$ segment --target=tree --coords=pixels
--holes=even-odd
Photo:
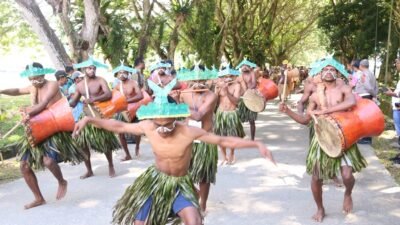
[[[53,62],[56,68],[63,69],[65,64],[70,64],[71,61],[62,44],[58,37],[56,35],[54,31],[49,25],[36,2],[37,1],[25,0],[16,0],[16,2],[19,6],[20,11],[25,19],[30,25],[41,41]]]

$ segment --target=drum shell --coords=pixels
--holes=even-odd
[[[263,95],[266,101],[271,100],[277,97],[278,95],[278,88],[276,84],[270,79],[261,78],[258,80],[258,84],[257,88],[259,92]]]
[[[133,121],[135,119],[137,110],[138,110],[140,106],[145,105],[146,105],[151,102],[152,102],[152,99],[150,95],[143,89],[140,91],[142,91],[143,99],[140,100],[140,101],[133,103],[129,103],[127,107],[127,113],[129,120],[129,121]]]
[[[45,110],[40,113],[30,118],[25,127],[29,142],[33,146],[35,146],[53,135],[58,132],[73,132],[75,123],[72,111],[66,98],[62,98]]]
[[[101,118],[111,118],[117,113],[127,110],[127,108],[128,104],[124,95],[118,91],[113,89],[112,93],[112,97],[110,100],[101,102],[97,102],[93,103],[92,108],[98,112],[101,116]]]
[[[378,106],[372,101],[368,99],[357,99],[357,105],[348,111],[342,112],[336,112],[329,115],[325,115],[321,116],[318,120],[325,119],[333,123],[338,127],[337,134],[330,134],[333,135],[338,135],[341,137],[342,143],[338,143],[335,147],[334,151],[329,150],[325,152],[332,157],[336,157],[341,155],[341,153],[349,148],[358,141],[362,137],[378,136],[383,132],[384,128],[384,118],[383,114]],[[317,137],[322,149],[326,150],[323,146],[324,140],[319,140],[321,139],[317,132]]]

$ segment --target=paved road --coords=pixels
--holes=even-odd
[[[310,176],[305,173],[305,162],[308,132],[308,128],[297,124],[284,115],[277,112],[276,102],[269,102],[266,111],[260,114],[257,123],[257,138],[265,143],[273,152],[278,164],[277,168],[260,157],[257,150],[245,149],[237,152],[237,164],[219,167],[216,186],[212,186],[209,202],[209,211],[204,223],[212,225],[222,224],[237,225],[250,224],[254,225],[279,224],[283,225],[318,224],[310,220],[315,208],[309,186]],[[121,163],[116,160],[122,157],[122,151],[117,152],[114,156],[118,176],[112,179],[107,177],[107,164],[104,155],[93,154],[93,168],[96,176],[85,180],[80,180],[79,176],[85,171],[84,165],[73,166],[61,163],[62,170],[69,183],[67,196],[59,201],[55,200],[57,183],[48,170],[37,174],[41,189],[47,201],[46,205],[23,211],[23,206],[34,198],[22,179],[9,183],[0,185],[0,225],[103,225],[110,224],[112,207],[128,185],[154,161],[148,143],[144,142],[141,147],[142,159]],[[400,188],[381,164],[369,146],[361,146],[361,150],[369,163],[368,168],[356,175],[356,184],[353,195],[355,212],[345,217],[341,211],[344,189],[336,187],[330,183],[324,186],[324,201],[327,215],[323,224],[335,225],[340,224],[385,225],[400,224]],[[248,134],[249,128],[246,124],[245,129]]]

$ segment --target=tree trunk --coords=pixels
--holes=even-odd
[[[144,56],[147,51],[148,46],[149,42],[149,37],[151,32],[153,21],[151,21],[151,13],[153,9],[154,4],[153,0],[150,4],[150,0],[144,0],[143,3],[143,19],[141,23],[141,28],[139,40],[137,57],[140,58],[144,58]]]
[[[65,65],[71,64],[71,60],[61,42],[52,29],[43,15],[35,0],[16,0],[16,3],[20,6],[18,7],[26,21],[29,23],[33,30],[38,36],[44,46],[52,61],[57,69],[64,69]]]

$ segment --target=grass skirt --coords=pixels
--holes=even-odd
[[[250,110],[246,107],[242,99],[241,98],[238,104],[238,109],[237,111],[240,119],[242,123],[243,122],[255,121],[257,118],[258,113]]]
[[[34,147],[29,144],[27,136],[22,137],[17,144],[19,150],[18,157],[21,161],[25,155],[25,154],[29,154],[27,161],[30,167],[34,169],[44,169],[43,158],[48,152],[52,150],[58,153],[58,157],[60,161],[66,162],[70,162],[73,164],[77,164],[85,160],[87,157],[86,155],[72,137],[71,133],[67,132],[59,132],[50,137],[45,141],[41,143]]]
[[[214,118],[215,118],[214,125],[214,133],[221,136],[227,136],[244,137],[245,135],[242,124],[236,111],[223,111],[217,110],[217,111]]]
[[[342,157],[345,156],[334,158],[330,157],[321,149],[319,144],[315,135],[314,135],[311,141],[306,161],[307,173],[311,175],[318,175],[320,179],[330,179],[334,176],[337,176],[340,170]],[[352,164],[353,172],[358,172],[362,170],[362,169],[366,167],[367,163],[365,159],[361,154],[358,148],[357,144],[353,144],[344,154],[351,160]]]
[[[191,161],[189,171],[194,183],[206,182],[207,183],[215,183],[216,179],[217,168],[218,158],[218,149],[217,145],[200,142],[201,143],[193,143],[193,148]]]
[[[91,125],[87,125],[80,133],[80,134],[77,139],[78,144],[81,146],[86,146],[100,153],[105,153],[109,151],[115,151],[121,148],[120,142],[114,133],[103,129],[101,129]]]
[[[180,221],[179,217],[171,213],[173,203],[179,192],[192,203],[195,207],[200,208],[196,197],[193,183],[190,175],[187,175],[179,177],[169,176],[157,170],[155,166],[151,166],[135,180],[133,184],[127,188],[122,197],[118,200],[113,212],[113,223],[121,225],[132,225],[137,214],[148,198],[151,196],[153,204],[152,205],[147,220],[147,225],[163,225],[169,222],[176,223]]]

